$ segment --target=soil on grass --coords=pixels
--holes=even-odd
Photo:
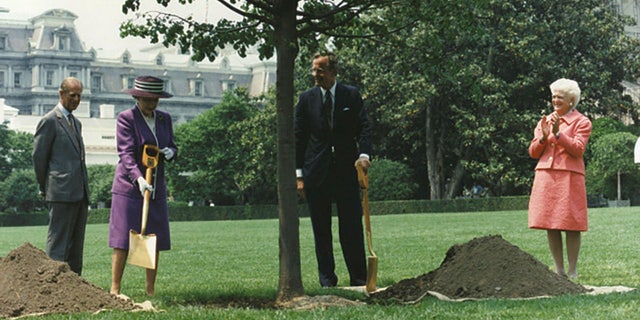
[[[371,294],[369,303],[413,303],[419,301],[430,291],[442,294],[452,299],[473,298],[523,298],[585,293],[587,289],[552,272],[549,267],[505,240],[499,234],[474,239],[464,244],[455,245],[450,248],[439,268],[417,277],[403,280],[381,292]],[[0,259],[0,318],[39,314],[93,312],[104,309],[131,310],[136,308],[131,301],[119,299],[82,278],[70,270],[68,264],[50,260],[42,250],[27,243]],[[278,308],[307,309],[359,305],[363,303],[334,296],[303,296],[286,305],[276,305],[274,301],[262,299],[232,299],[206,304],[215,308],[235,308],[270,309]]]
[[[403,280],[381,292],[373,293],[370,298],[373,303],[407,303],[419,301],[429,290],[442,294],[451,299],[518,298],[527,298],[545,296],[553,296],[583,293],[589,291],[582,286],[572,282],[565,277],[558,275],[532,256],[506,241],[499,235],[493,235],[473,239],[467,243],[454,245],[448,250],[442,263],[437,269],[417,277]]]
[[[105,309],[120,310],[132,310],[136,308],[133,303],[116,297],[87,281],[69,269],[68,264],[52,260],[41,250],[26,242],[25,244],[10,252],[0,260],[0,318],[9,318],[37,314],[94,312]]]

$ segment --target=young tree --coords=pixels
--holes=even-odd
[[[638,169],[634,161],[633,156],[634,148],[637,138],[636,136],[628,132],[619,132],[606,134],[600,137],[590,146],[592,157],[587,168],[587,177],[591,179],[593,184],[601,186],[603,189],[607,181],[615,176],[617,194],[616,196],[617,200],[622,200],[622,175],[625,174],[635,175],[637,178]],[[598,190],[600,193],[604,190]]]
[[[277,53],[277,70],[276,74],[277,92],[276,96],[278,133],[277,131],[278,159],[277,179],[278,183],[280,266],[277,301],[283,302],[304,294],[301,277],[299,239],[299,222],[297,214],[297,198],[295,178],[295,161],[293,123],[294,114],[294,66],[300,42],[312,42],[320,34],[348,24],[365,12],[383,5],[388,0],[346,0],[337,2],[320,0],[284,0],[280,1],[262,0],[217,0],[233,12],[243,17],[241,21],[220,20],[215,25],[195,21],[190,17],[181,17],[168,13],[151,12],[143,14],[144,21],[140,25],[131,20],[121,26],[121,34],[149,38],[152,43],[162,42],[165,46],[176,45],[186,52],[190,50],[194,53],[192,58],[199,61],[204,59],[215,60],[218,49],[230,44],[237,50],[240,55],[244,55],[249,47],[257,45],[261,58],[268,58]],[[125,0],[122,8],[124,13],[139,11],[140,0]],[[172,0],[155,0],[165,6]],[[183,4],[194,0],[179,0]]]

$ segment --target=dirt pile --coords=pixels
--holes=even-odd
[[[41,250],[28,243],[25,243],[0,260],[0,318],[21,316],[35,314],[64,313],[93,312],[105,309],[131,310],[135,308],[132,302],[119,299],[100,288],[90,283],[69,269],[68,264],[52,260]]]
[[[549,267],[505,240],[500,235],[494,235],[474,239],[464,244],[454,245],[448,250],[444,259],[439,268],[415,278],[403,280],[383,291],[371,295],[371,300],[376,303],[397,302],[403,303],[414,302],[425,296],[428,291],[434,291],[442,294],[452,299],[473,298],[524,298],[544,296],[554,296],[568,294],[577,294],[587,292],[586,288],[552,272]]]

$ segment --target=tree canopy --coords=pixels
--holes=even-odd
[[[477,180],[489,187],[494,195],[527,194],[532,181],[534,163],[525,152],[540,114],[551,112],[549,84],[561,77],[575,79],[582,87],[582,98],[578,109],[589,116],[608,117],[613,119],[636,118],[638,106],[623,94],[622,80],[636,80],[640,74],[639,41],[624,34],[624,26],[628,19],[608,10],[598,1],[504,1],[404,1],[407,5],[390,7],[363,18],[380,20],[394,32],[375,39],[354,38],[338,39],[336,43],[350,67],[342,76],[356,82],[361,87],[375,121],[378,156],[406,162],[414,171],[426,193],[424,197],[433,199],[450,198],[460,194],[462,188]],[[376,31],[357,26],[362,34]]]

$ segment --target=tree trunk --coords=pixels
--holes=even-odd
[[[427,172],[429,183],[429,188],[430,192],[429,199],[438,199],[437,187],[438,188],[437,179],[436,150],[437,150],[434,137],[434,131],[433,106],[429,103],[427,104],[425,115],[425,145],[427,165]]]
[[[280,303],[291,300],[292,298],[304,295],[301,272],[299,233],[299,221],[297,209],[297,200],[295,168],[294,107],[293,103],[294,89],[294,64],[298,51],[297,40],[296,17],[297,0],[285,0],[280,3],[278,24],[275,28],[277,59],[277,97],[277,139],[278,151],[277,161],[279,216],[279,283],[276,301]]]
[[[618,201],[622,200],[621,197],[621,172],[622,171],[618,170],[617,175],[617,199]]]
[[[460,189],[461,187],[461,182],[463,178],[466,171],[460,160],[458,162],[455,168],[451,178],[448,182],[448,186],[446,196],[447,199],[453,199]]]

